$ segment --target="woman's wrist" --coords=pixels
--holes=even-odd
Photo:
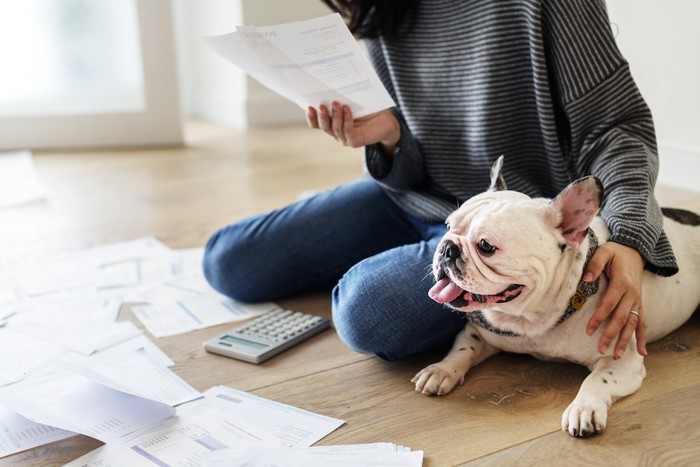
[[[401,135],[401,128],[397,119],[393,119],[394,127],[388,137],[380,141],[379,144],[383,152],[389,157],[393,157],[399,143]]]

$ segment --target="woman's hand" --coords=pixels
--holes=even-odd
[[[587,328],[588,335],[592,335],[604,320],[611,317],[600,338],[598,348],[599,352],[604,353],[613,339],[618,335],[614,355],[617,359],[621,357],[632,335],[636,329],[637,351],[642,355],[646,355],[645,336],[646,330],[642,304],[642,277],[644,266],[644,259],[635,249],[612,242],[607,242],[597,249],[587,267],[584,276],[584,281],[591,282],[597,279],[604,270],[610,282],[599,306],[589,321]]]
[[[382,144],[383,148],[388,155],[393,155],[400,137],[400,124],[390,110],[385,110],[354,120],[349,106],[334,101],[330,110],[324,105],[320,105],[318,110],[312,107],[308,107],[306,116],[309,127],[322,130],[333,137],[344,145],[355,148],[377,143]]]

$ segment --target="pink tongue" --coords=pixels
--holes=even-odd
[[[442,304],[450,302],[466,292],[447,278],[440,279],[430,290],[429,293],[430,298],[437,302]]]

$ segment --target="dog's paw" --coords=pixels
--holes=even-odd
[[[578,396],[567,408],[564,412],[562,418],[562,431],[568,431],[573,437],[587,437],[603,431],[606,427],[608,406],[602,401],[595,399],[580,400]]]
[[[457,384],[461,385],[464,380],[464,373],[456,369],[448,367],[438,363],[430,365],[419,372],[412,378],[411,382],[415,383],[415,390],[425,395],[447,395]]]

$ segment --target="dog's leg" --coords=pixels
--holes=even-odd
[[[576,397],[564,412],[562,418],[562,430],[567,431],[574,437],[585,437],[603,431],[606,426],[608,409],[615,400],[633,393],[639,389],[646,374],[642,356],[635,352],[635,344],[629,346],[622,358],[616,360],[611,357],[604,357],[598,360],[593,366],[591,374],[585,379]]]
[[[478,329],[474,326],[467,324],[456,338],[452,348],[445,358],[438,363],[430,365],[422,370],[414,376],[411,382],[415,383],[415,390],[427,395],[446,395],[458,384],[462,384],[465,376],[470,368],[498,352],[498,349],[487,344],[479,334]]]

